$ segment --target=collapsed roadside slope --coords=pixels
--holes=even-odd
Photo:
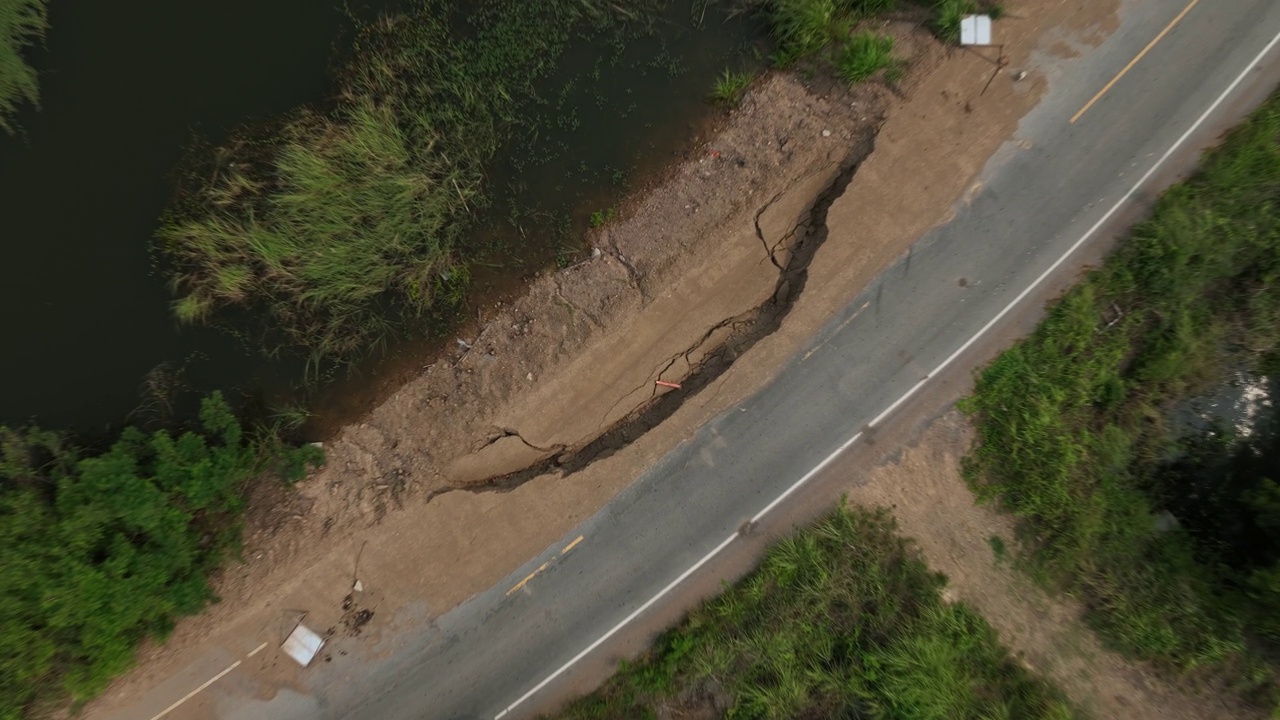
[[[845,302],[928,228],[944,220],[950,206],[1044,90],[1044,76],[992,83],[992,62],[969,53],[949,54],[916,24],[891,27],[913,65],[896,95],[878,86],[818,93],[787,74],[772,77],[755,88],[722,129],[594,240],[601,253],[586,263],[536,278],[522,299],[499,309],[454,357],[440,360],[329,444],[329,466],[291,492],[264,485],[250,512],[245,564],[227,569],[216,584],[224,603],[181,623],[167,646],[146,649],[139,672],[117,684],[94,708],[106,713],[148,697],[157,681],[197,665],[203,648],[252,649],[283,607],[307,609],[315,626],[342,628],[354,562],[368,582],[360,603],[376,611],[364,632],[375,640],[389,627],[424,623],[491,584],[599,507],[649,463],[721,410],[758,387]],[[1005,49],[1014,68],[1027,61],[1047,27],[1086,42],[1098,41],[1115,21],[1109,2],[1086,11],[1047,0],[1017,2],[1019,14],[1032,18]],[[264,652],[244,668],[254,674],[253,692],[268,694],[300,678],[288,664]],[[676,393],[658,396],[657,378],[683,385]],[[649,424],[643,413],[658,412],[667,422]]]

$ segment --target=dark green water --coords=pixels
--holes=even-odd
[[[0,139],[0,195],[4,200],[0,301],[7,310],[0,362],[0,423],[28,422],[95,433],[122,422],[144,401],[143,380],[158,367],[181,368],[183,384],[195,394],[220,387],[235,394],[286,387],[298,378],[299,360],[268,360],[224,329],[179,327],[168,312],[170,294],[152,270],[148,246],[158,218],[171,199],[178,162],[195,136],[217,143],[238,126],[263,120],[305,103],[324,101],[328,67],[346,22],[332,0],[203,0],[190,2],[53,0],[47,48],[32,54],[41,75],[43,108],[18,117],[24,136]],[[747,19],[727,19],[677,1],[650,27],[570,49],[563,73],[548,82],[535,140],[517,143],[494,166],[490,180],[498,200],[479,233],[501,251],[488,259],[505,267],[480,273],[479,294],[507,290],[525,274],[576,251],[575,237],[591,211],[615,202],[635,179],[662,165],[687,143],[710,111],[704,99],[715,77],[724,67],[748,64],[759,29]],[[421,341],[394,348],[388,360],[366,364],[360,377],[326,394],[329,416],[359,408],[341,395],[359,396],[391,367],[431,349]],[[534,238],[517,244],[499,219],[513,206],[545,218]]]

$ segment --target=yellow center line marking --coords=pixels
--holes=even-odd
[[[1157,44],[1179,23],[1200,0],[1192,0],[1155,38],[1086,104],[1069,120],[1072,125],[1100,99],[1123,77]]]
[[[566,554],[573,549],[580,543],[584,540],[584,536],[580,535],[571,542],[561,551],[561,555]]]
[[[507,597],[523,588],[525,585],[537,575],[549,566],[550,562],[545,562],[539,567],[506,592]]]

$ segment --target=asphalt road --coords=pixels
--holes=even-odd
[[[1184,9],[1187,0],[1127,2],[1120,28],[1102,46],[1050,74],[1050,92],[1020,126],[1018,136],[1030,149],[1005,148],[987,165],[981,192],[947,224],[917,241],[910,254],[851,303],[767,388],[706,426],[641,477],[602,511],[497,586],[437,620],[430,631],[390,656],[371,662],[361,677],[338,681],[318,669],[309,695],[285,690],[271,702],[242,708],[236,718],[351,718],[355,720],[452,720],[523,716],[538,707],[539,699],[571,682],[580,665],[611,652],[611,630],[662,608],[675,581],[716,578],[722,553],[708,555],[741,542],[736,531],[844,446],[869,439],[877,420],[916,387],[924,395],[931,371],[969,372],[982,341],[969,342],[1016,301],[1029,305],[1044,301],[1047,287],[1079,270],[1079,252],[1057,263],[1074,246],[1085,252],[1124,219],[1133,202],[1145,202],[1229,122],[1280,83],[1280,46],[1259,55],[1280,33],[1280,4],[1270,0],[1220,0],[1200,4],[1075,123],[1068,121]],[[506,592],[545,563],[547,568],[518,592]],[[564,553],[578,535],[589,540]],[[1047,282],[1026,290],[1051,268]]]

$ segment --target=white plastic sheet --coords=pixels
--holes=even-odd
[[[960,25],[960,41],[962,45],[969,45],[986,46],[992,44],[992,30],[991,17],[984,15],[969,15],[962,19]]]

